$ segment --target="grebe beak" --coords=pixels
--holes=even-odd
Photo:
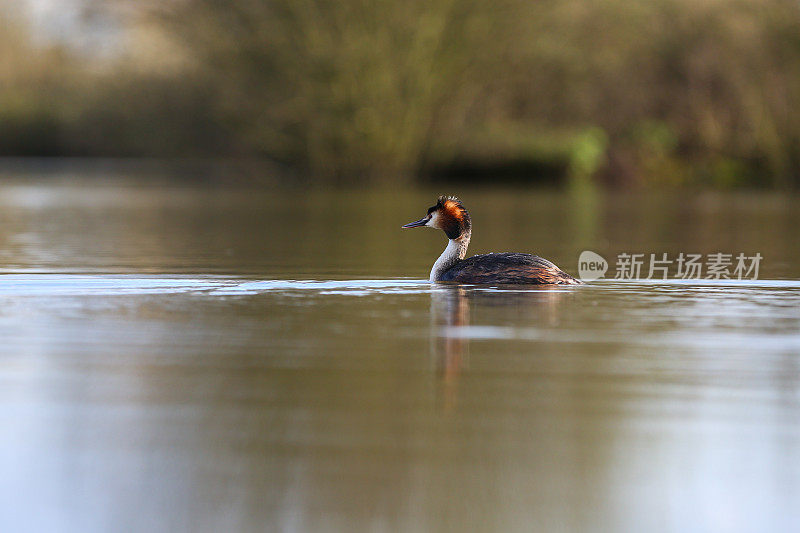
[[[404,229],[425,226],[430,219],[431,218],[427,216],[419,220],[403,225],[401,228],[406,228]]]

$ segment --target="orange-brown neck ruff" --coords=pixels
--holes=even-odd
[[[449,239],[457,239],[464,234],[470,232],[471,228],[471,220],[468,212],[457,198],[441,196],[438,201],[435,207],[439,214],[440,226]]]

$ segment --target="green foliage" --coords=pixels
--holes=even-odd
[[[61,121],[51,108],[42,105],[39,100],[5,95],[0,106],[0,155],[9,156],[19,156],[38,155],[46,153],[55,155],[59,153],[61,146],[60,137]]]
[[[235,2],[212,0],[190,0],[175,8],[159,11],[156,17],[195,52],[201,64],[210,70],[220,98],[220,109],[242,135],[243,142],[264,155],[299,164],[315,175],[330,179],[372,178],[414,173],[439,121],[454,122],[444,113],[455,101],[460,109],[470,97],[462,92],[475,86],[470,66],[481,58],[480,45],[499,29],[490,13],[495,8],[478,1],[443,1],[411,0],[403,2],[347,0],[339,2],[239,0]]]
[[[598,128],[589,128],[577,135],[574,140],[570,152],[570,157],[569,172],[572,179],[581,180],[585,180],[596,174],[604,163],[608,142],[608,137],[602,129]]]
[[[154,55],[181,54],[169,67],[128,62],[128,54],[99,67],[93,59],[33,44],[19,25],[0,36],[0,82],[10,90],[0,92],[0,154],[241,155],[268,157],[320,181],[392,180],[417,175],[424,169],[459,161],[501,164],[505,161],[526,161],[562,170],[564,180],[628,186],[800,186],[800,112],[794,103],[800,94],[800,8],[794,1],[694,0],[562,0],[482,2],[478,0],[339,0],[182,0],[178,2],[121,2],[129,26],[149,28],[128,52],[147,47],[155,31],[171,41],[175,48]],[[97,2],[96,9],[107,10],[116,2]]]

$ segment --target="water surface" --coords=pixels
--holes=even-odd
[[[105,180],[53,175],[34,179],[9,176],[0,189],[0,518],[4,531],[315,531],[320,530],[793,531],[800,522],[800,301],[798,234],[800,219],[794,199],[769,195],[626,196],[514,191],[452,191],[463,195],[476,223],[472,251],[535,250],[574,274],[579,251],[590,248],[609,257],[620,252],[760,252],[764,257],[760,281],[598,281],[582,287],[550,288],[466,287],[427,284],[425,277],[445,238],[431,231],[401,232],[398,225],[420,217],[438,191],[256,191],[211,184],[170,184],[118,176]]]

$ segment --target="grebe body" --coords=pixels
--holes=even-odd
[[[579,284],[583,283],[564,272],[551,262],[535,255],[524,253],[490,253],[465,258],[471,235],[471,220],[468,212],[457,198],[450,196],[441,196],[435,205],[429,208],[426,216],[419,220],[402,226],[404,228],[427,227],[443,230],[449,239],[448,245],[434,264],[430,276],[430,282],[448,281],[467,284]]]

